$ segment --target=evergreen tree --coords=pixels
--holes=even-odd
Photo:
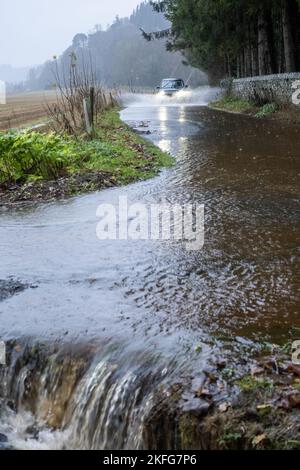
[[[145,32],[144,36],[149,40],[169,36],[168,49],[173,50],[183,50],[190,63],[207,71],[211,77],[219,78],[225,76],[241,77],[286,72],[292,72],[300,70],[300,0],[165,0],[151,3],[156,12],[164,12],[171,25],[170,29],[159,32]]]

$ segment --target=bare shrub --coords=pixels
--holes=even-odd
[[[68,71],[60,71],[57,62],[53,71],[57,97],[56,103],[52,104],[46,103],[46,112],[50,119],[49,125],[55,132],[62,133],[67,133],[76,137],[86,132],[92,137],[94,134],[94,127],[98,120],[100,114],[105,110],[115,106],[118,102],[118,95],[117,91],[111,91],[102,86],[97,80],[92,65],[88,66],[84,63],[78,69],[76,56],[74,52],[71,56],[70,66]]]

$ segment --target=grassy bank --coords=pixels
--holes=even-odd
[[[216,101],[211,103],[210,106],[213,108],[230,112],[237,113],[243,113],[252,114],[255,110],[254,106],[245,100],[240,99],[232,95],[228,95],[226,94]]]
[[[284,107],[274,103],[267,103],[262,106],[257,106],[250,102],[239,98],[231,94],[226,94],[216,101],[209,104],[211,108],[228,112],[239,114],[244,114],[259,118],[269,118],[288,121],[292,123],[300,124],[300,116],[299,109],[295,106],[288,106]]]
[[[160,168],[172,165],[172,158],[149,142],[144,140],[120,120],[118,109],[114,108],[103,112],[97,125],[96,134],[93,140],[88,139],[84,136],[76,139],[66,135],[62,136],[54,133],[47,133],[27,131],[21,133],[13,131],[0,134],[0,199],[1,203],[41,199],[50,199],[67,196],[85,191],[91,191],[116,185],[126,184],[140,180],[147,179],[157,174]]]

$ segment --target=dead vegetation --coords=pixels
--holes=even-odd
[[[74,52],[71,56],[71,60],[68,69],[61,72],[57,65],[53,71],[54,81],[56,88],[56,101],[53,103],[46,103],[46,108],[50,127],[57,133],[66,133],[72,136],[78,137],[86,133],[93,137],[95,129],[100,115],[105,111],[115,106],[118,102],[118,92],[109,90],[102,86],[98,81],[92,65],[83,63],[80,69],[77,68],[77,58]]]

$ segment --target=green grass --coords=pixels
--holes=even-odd
[[[267,115],[273,114],[278,111],[279,108],[277,104],[275,103],[268,103],[261,107],[259,111],[257,112],[255,116],[259,118],[263,118],[269,116]]]
[[[258,118],[264,118],[270,115],[275,113],[279,110],[279,106],[275,103],[268,103],[260,107],[256,106],[248,101],[239,98],[230,94],[225,95],[219,100],[215,102],[211,103],[211,107],[218,109],[235,113],[241,113],[250,114]]]
[[[211,106],[215,108],[224,110],[237,113],[244,113],[249,112],[253,110],[253,106],[247,101],[236,97],[232,95],[226,95],[221,98],[221,99],[217,101],[212,103]]]
[[[118,113],[114,108],[104,113],[99,122],[96,133],[97,139],[87,144],[90,154],[90,159],[87,165],[87,169],[99,169],[112,172],[121,183],[126,183],[141,179],[146,179],[155,175],[161,167],[170,167],[173,163],[171,156],[163,152],[151,143],[142,138],[121,121]]]
[[[46,134],[26,131],[21,133],[13,132],[0,133],[0,183],[5,184],[30,181],[34,179],[56,179],[66,171],[67,162],[72,160],[76,154],[76,150],[75,143],[52,133]]]
[[[104,112],[97,125],[95,139],[89,140],[84,138],[76,140],[68,136],[62,136],[52,133],[43,133],[32,131],[0,133],[0,184],[5,185],[16,183],[20,184],[38,180],[50,180],[76,173],[91,171],[108,172],[114,177],[117,183],[122,184],[152,177],[163,167],[169,167],[174,162],[170,155],[166,154],[149,142],[144,140],[121,121],[117,109],[111,109]]]
[[[268,379],[256,379],[256,378],[249,375],[247,375],[237,382],[237,384],[242,391],[246,392],[250,392],[260,390],[271,390],[273,387],[273,382]]]
[[[223,449],[227,449],[228,450],[231,448],[235,449],[238,443],[243,437],[241,433],[232,432],[228,432],[228,433],[223,434],[221,438],[218,440],[219,444]]]

